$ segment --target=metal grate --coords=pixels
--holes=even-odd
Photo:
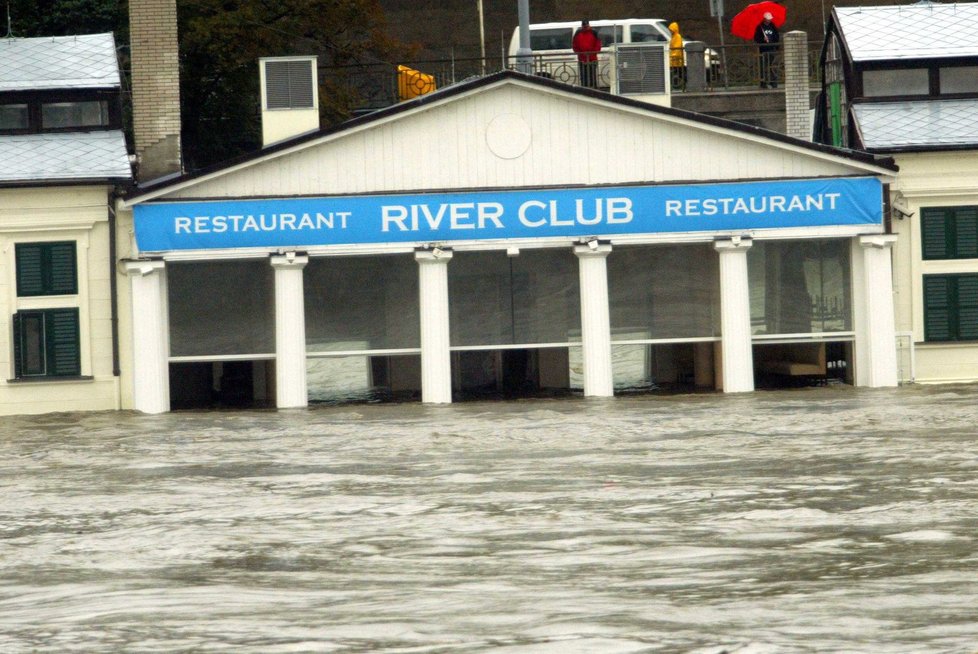
[[[266,105],[268,109],[314,108],[313,86],[315,82],[313,60],[287,60],[285,61],[265,61],[265,77]]]
[[[666,61],[666,48],[661,44],[643,44],[639,45],[622,45],[617,48],[617,73],[619,93],[623,95],[632,94],[666,94],[668,79]]]

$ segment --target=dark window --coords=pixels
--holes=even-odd
[[[77,102],[58,102],[42,103],[41,108],[41,118],[42,130],[105,126],[109,125],[108,103],[104,101],[79,101]]]
[[[29,127],[29,115],[28,106],[25,102],[21,104],[6,104],[0,105],[0,130],[27,130]]]
[[[912,69],[891,69],[869,70],[863,72],[863,95],[867,97],[900,96],[927,96],[930,92],[930,74],[928,68],[914,68]]]
[[[664,42],[670,39],[652,24],[633,24],[630,28],[630,37],[632,43],[650,42]]]
[[[15,378],[80,376],[80,364],[79,312],[77,308],[20,311],[14,315],[14,334]]]
[[[922,259],[951,259],[978,258],[978,207],[964,207],[922,208],[921,215]]]
[[[978,92],[978,66],[959,66],[957,67],[942,67],[939,69],[940,81],[940,94],[962,94],[966,93],[971,94]]]
[[[925,275],[923,279],[924,283],[924,307],[925,341],[961,341],[978,339],[978,274],[957,274],[955,275]]]
[[[35,243],[23,243],[15,245],[17,294],[22,297],[54,295],[72,295],[78,293],[77,274],[76,247],[73,241],[65,242]]]
[[[622,34],[622,27],[619,25],[595,27],[594,29],[595,33],[600,39],[604,47],[608,47],[616,43],[621,43],[623,39]]]
[[[551,28],[549,29],[533,29],[530,33],[530,46],[532,51],[561,50],[570,50],[572,46],[573,29],[569,28]]]

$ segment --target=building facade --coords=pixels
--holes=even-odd
[[[888,233],[883,218],[883,188],[897,172],[890,160],[823,146],[752,127],[508,72],[454,86],[329,129],[277,143],[241,160],[139,189],[119,204],[123,336],[124,404],[150,413],[214,398],[221,402],[295,407],[319,400],[374,397],[415,398],[436,404],[493,393],[567,392],[602,397],[633,389],[701,387],[739,393],[776,380],[835,377],[861,386],[890,386],[897,382]]]
[[[889,188],[889,218],[898,241],[894,248],[894,285],[901,377],[908,382],[969,382],[978,379],[978,124],[978,5],[959,3],[918,3],[908,6],[834,8],[829,24],[823,59],[825,85],[817,134],[819,141],[893,157],[901,170]]]
[[[0,382],[0,415],[118,408],[120,395],[116,345],[114,221],[113,209],[115,190],[129,184],[131,171],[121,124],[120,79],[112,33],[76,37],[0,39],[0,289],[0,367],[6,372]]]

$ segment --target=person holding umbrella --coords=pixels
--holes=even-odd
[[[760,70],[760,88],[778,88],[778,78],[776,69],[774,65],[774,60],[779,47],[780,37],[779,28],[775,25],[772,12],[764,12],[762,21],[757,27],[754,34],[754,41],[758,43]]]
[[[779,48],[780,34],[778,28],[784,24],[786,19],[786,8],[782,4],[769,0],[765,0],[748,5],[733,17],[731,23],[731,33],[740,38],[758,43],[760,71],[760,87],[764,88],[777,86],[778,73],[774,63]]]

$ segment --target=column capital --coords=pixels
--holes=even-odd
[[[415,250],[415,258],[418,263],[443,263],[447,264],[453,257],[453,253],[452,249],[435,247],[430,249],[419,249]]]
[[[161,259],[126,259],[121,261],[125,274],[132,276],[145,276],[160,272],[165,269],[165,262]]]
[[[580,258],[588,258],[590,257],[605,258],[612,252],[612,245],[607,243],[600,243],[593,241],[589,243],[574,245],[574,254]]]
[[[299,270],[303,269],[308,262],[308,257],[305,253],[289,252],[284,254],[271,255],[270,262],[273,268],[284,270],[295,269]]]
[[[892,246],[897,240],[897,235],[893,234],[876,234],[872,235],[862,235],[858,237],[858,242],[860,246],[867,249],[874,248],[886,249]]]
[[[715,240],[713,244],[716,251],[720,252],[729,251],[747,251],[752,245],[752,238],[734,236],[734,237]]]

